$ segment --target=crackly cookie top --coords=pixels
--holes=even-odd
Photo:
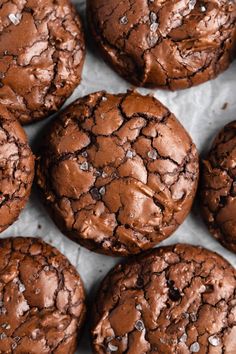
[[[27,123],[42,118],[57,110],[71,93],[80,81],[84,55],[84,42],[80,19],[68,0],[20,0],[16,1],[8,0],[1,0],[0,5],[0,104],[6,105],[22,123]]]
[[[124,264],[116,266],[108,275],[103,282],[95,302],[94,313],[94,323],[92,332],[94,352],[99,354],[112,353],[147,354],[151,353],[180,354],[196,353],[203,354],[231,354],[236,352],[236,273],[229,263],[218,255],[202,248],[188,245],[175,245],[169,247],[156,249]]]
[[[53,124],[44,141],[38,166],[38,183],[43,192],[55,221],[61,228],[63,232],[85,246],[96,251],[112,254],[128,255],[151,247],[170,235],[183,221],[191,208],[198,180],[198,155],[192,140],[179,122],[161,103],[151,96],[142,96],[134,91],[126,94],[114,95],[99,91],[73,103]]]
[[[236,176],[236,121],[233,121],[225,126],[220,132],[216,138],[206,160],[204,162],[204,166],[202,175],[201,192],[202,205],[203,215],[206,222],[212,235],[220,241],[223,245],[236,253],[236,182],[235,184]]]
[[[118,0],[109,1],[105,0],[88,0],[88,15],[93,35],[99,46],[104,56],[120,74],[135,84],[144,86],[166,87],[173,90],[190,87],[211,79],[227,68],[232,58],[233,53],[236,48],[236,4],[234,0],[183,0],[179,1],[173,0],[126,0],[122,1]]]
[[[21,210],[25,205],[29,196],[34,175],[34,157],[28,144],[26,135],[23,129],[20,125],[4,107],[0,105],[0,232],[1,232],[13,223],[18,216]]]
[[[85,310],[83,285],[79,276],[75,269],[59,251],[39,239],[29,238],[11,238],[0,241],[0,353],[10,353],[71,354],[75,353],[78,333],[83,321]]]

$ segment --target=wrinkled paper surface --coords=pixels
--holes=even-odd
[[[227,123],[236,119],[236,60],[227,71],[221,75],[217,79],[187,90],[175,92],[142,89],[138,90],[145,94],[152,93],[175,114],[190,134],[203,157],[216,133]],[[0,236],[39,236],[56,247],[67,256],[79,272],[84,282],[88,297],[88,316],[77,353],[84,354],[91,354],[92,351],[89,344],[88,331],[91,315],[90,311],[93,303],[95,293],[99,283],[112,266],[118,262],[118,258],[99,255],[91,252],[79,246],[65,237],[61,233],[50,219],[39,199],[37,191],[35,187],[25,210],[21,214],[18,220]],[[92,40],[87,32],[87,52],[82,82],[67,102],[65,106],[76,99],[94,91],[105,90],[115,93],[125,92],[131,86],[117,75],[112,69],[105,64],[94,47]],[[236,255],[226,250],[210,236],[201,218],[199,205],[195,205],[192,212],[181,227],[177,230],[173,236],[163,242],[162,245],[172,244],[178,242],[200,245],[219,253],[236,267]],[[50,119],[25,127],[33,149],[39,145],[42,138],[42,131],[46,129]],[[76,0],[75,3],[85,22],[85,0]]]

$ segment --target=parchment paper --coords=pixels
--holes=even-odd
[[[192,137],[203,157],[204,153],[208,149],[213,137],[222,126],[236,118],[236,60],[227,71],[221,75],[217,79],[187,90],[175,92],[170,92],[159,90],[152,90],[140,89],[139,91],[145,94],[151,92],[176,115]],[[90,252],[74,243],[63,236],[48,216],[38,197],[37,190],[33,190],[31,197],[26,208],[21,214],[18,221],[0,236],[39,236],[56,247],[69,258],[76,267],[83,279],[88,296],[88,313],[91,308],[96,290],[102,278],[120,259],[100,255]],[[104,63],[87,33],[87,54],[83,74],[83,81],[67,102],[65,106],[77,98],[89,93],[100,90],[105,90],[116,93],[125,91],[131,86],[122,79]],[[160,245],[172,244],[178,242],[182,242],[200,245],[219,253],[236,267],[236,255],[226,250],[210,236],[201,218],[199,206],[196,202],[192,212],[181,227],[167,240]],[[25,127],[31,143],[34,150],[40,143],[43,130],[47,129],[50,119]],[[84,354],[91,354],[88,335],[90,316],[88,316],[85,329],[83,333],[77,353]],[[75,3],[79,12],[85,21],[85,0],[76,0]]]

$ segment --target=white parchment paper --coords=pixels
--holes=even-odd
[[[190,134],[202,155],[209,147],[214,136],[222,126],[236,118],[236,60],[227,71],[221,75],[217,79],[187,90],[175,92],[142,89],[138,91],[146,94],[151,92],[175,114]],[[91,308],[96,290],[102,278],[120,259],[100,255],[90,252],[74,243],[61,234],[47,214],[37,195],[37,190],[33,190],[32,194],[27,206],[17,221],[0,236],[39,236],[56,247],[67,256],[82,276],[88,296],[88,313]],[[94,47],[93,42],[87,32],[87,54],[83,74],[83,79],[81,84],[66,103],[67,104],[84,95],[99,90],[105,90],[116,93],[125,91],[131,86],[105,64]],[[236,267],[236,255],[226,250],[210,236],[200,216],[200,208],[196,202],[193,210],[182,226],[176,231],[174,235],[160,245],[164,245],[182,242],[200,245],[219,253]],[[26,127],[27,132],[33,149],[40,144],[43,130],[47,129],[50,118],[42,122]],[[90,317],[89,313],[77,353],[88,354],[92,353],[89,343],[88,332]],[[85,0],[76,0],[75,3],[79,12],[85,21]]]

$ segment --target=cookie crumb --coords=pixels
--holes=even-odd
[[[228,106],[228,102],[226,102],[222,105],[221,109],[223,110],[226,110]]]

